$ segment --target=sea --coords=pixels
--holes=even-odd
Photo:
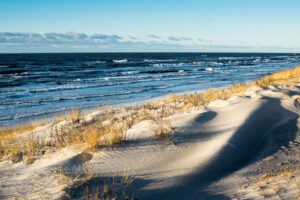
[[[300,54],[240,53],[54,53],[52,54],[0,54],[0,127],[10,126],[44,118],[52,117],[58,114],[64,113],[73,108],[79,108],[83,110],[89,110],[97,107],[136,104],[174,93],[201,91],[214,87],[223,87],[235,83],[242,83],[252,81],[262,76],[284,69],[288,69],[300,64]]]

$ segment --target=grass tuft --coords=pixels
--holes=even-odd
[[[172,144],[172,138],[173,128],[171,123],[168,119],[168,121],[158,121],[157,124],[158,122],[158,127],[155,131],[155,135],[160,139],[164,141],[168,144]]]
[[[77,122],[77,125],[80,121],[81,115],[80,109],[76,108],[71,109],[67,114],[66,117],[67,122],[69,119],[72,123],[76,124]]]

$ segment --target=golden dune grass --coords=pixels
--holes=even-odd
[[[52,123],[60,122],[66,120],[66,121],[70,121],[74,123],[79,123],[81,115],[80,110],[77,108],[73,108],[65,114],[63,115],[58,115],[56,116],[52,119],[44,119],[33,122],[27,123],[28,124],[15,125],[17,126],[2,129],[0,128],[0,137],[5,137],[11,135],[20,134],[33,131],[35,129],[42,126]]]
[[[165,141],[166,144],[172,144],[172,135],[173,129],[172,125],[170,121],[158,121],[158,129],[155,130],[155,133],[156,137],[157,137],[162,140]]]
[[[57,117],[54,121],[64,121],[68,122],[66,127],[60,130],[54,129],[52,135],[52,141],[48,142],[31,138],[29,133],[27,138],[18,139],[17,135],[21,133],[30,132],[42,124],[37,123],[19,126],[4,130],[0,130],[0,159],[9,159],[17,161],[24,160],[28,160],[29,163],[33,161],[35,157],[41,155],[49,149],[55,149],[76,144],[84,143],[91,147],[95,148],[120,143],[124,140],[124,133],[135,124],[145,120],[153,120],[157,122],[161,122],[163,118],[170,116],[174,114],[184,112],[207,104],[218,99],[226,99],[234,95],[240,94],[250,88],[254,86],[266,87],[271,85],[280,84],[290,84],[300,82],[300,67],[282,71],[262,78],[252,83],[240,84],[233,85],[226,88],[214,89],[209,89],[202,93],[198,93],[179,95],[171,95],[164,98],[141,105],[104,109],[100,117],[89,123],[82,123],[82,115],[79,109],[73,109],[63,117]],[[165,135],[173,130],[167,125],[161,124],[161,131],[156,134],[159,138],[169,138]]]
[[[271,85],[282,84],[291,84],[300,82],[300,67],[294,67],[296,68],[281,71],[264,77],[256,81],[255,84],[259,86],[266,87]]]
[[[34,122],[36,123],[32,123],[16,126],[10,128],[4,129],[0,129],[0,137],[5,137],[11,135],[19,134],[32,131],[33,130],[37,128],[38,127],[42,126],[45,123],[39,122]]]

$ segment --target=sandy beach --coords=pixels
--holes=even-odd
[[[58,121],[23,132],[4,131],[5,135],[1,137],[0,188],[0,197],[4,199],[198,199],[298,199],[300,194],[300,166],[299,151],[300,141],[298,120],[300,104],[299,67],[266,77],[257,82],[230,88],[209,91],[200,96],[183,95],[167,97],[141,106],[96,111],[84,116],[74,112],[64,120]]]
[[[0,200],[300,200],[300,0],[283,1],[259,0],[244,1],[238,0],[171,0],[131,1],[117,0],[104,1],[94,0],[0,0]]]

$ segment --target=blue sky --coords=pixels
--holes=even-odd
[[[154,51],[206,51],[257,52],[300,52],[300,0],[295,0],[0,0],[0,52],[69,52]]]

